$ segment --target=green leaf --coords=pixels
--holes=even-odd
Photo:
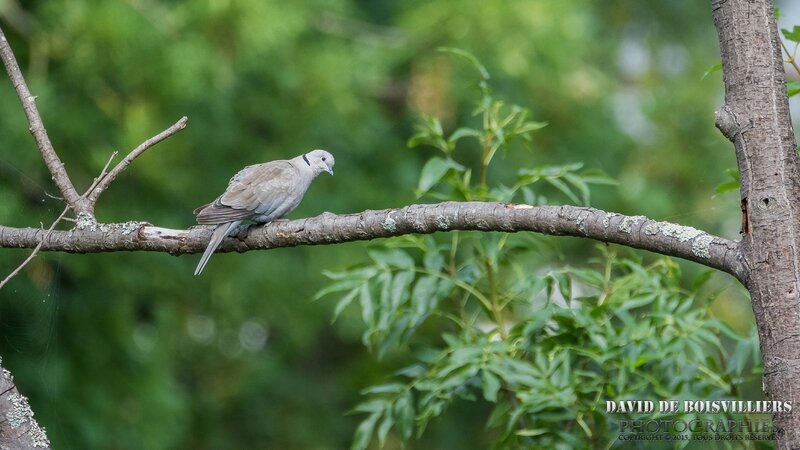
[[[435,306],[437,298],[436,298],[438,279],[431,276],[423,276],[416,282],[411,295],[411,302],[414,307],[415,312],[417,316],[421,317],[428,314]]]
[[[323,271],[323,274],[327,277],[333,280],[339,280],[347,278],[349,279],[353,278],[357,278],[365,280],[374,276],[376,272],[376,268],[370,266],[341,272]]]
[[[422,364],[414,364],[403,368],[395,372],[395,375],[402,376],[410,378],[419,378],[423,376],[426,370]],[[424,359],[422,358],[418,356],[419,359]]]
[[[484,368],[481,372],[481,376],[483,384],[483,392],[484,398],[488,401],[493,403],[497,401],[497,394],[501,387],[501,383],[498,377],[492,373],[488,370]]]
[[[396,420],[396,427],[402,439],[406,441],[412,437],[414,425],[414,408],[410,392],[406,392],[406,394],[398,398],[394,405],[393,413]]]
[[[581,201],[578,198],[572,191],[566,183],[557,178],[545,178],[545,182],[546,181],[564,194],[573,202],[580,205]]]
[[[563,271],[553,271],[548,273],[546,278],[547,284],[546,283],[548,298],[553,298],[554,287],[557,287],[561,295],[566,302],[570,301],[572,297],[571,290],[571,282],[568,276]]]
[[[598,289],[604,289],[606,280],[603,274],[594,270],[588,269],[570,268],[569,273],[581,282]]]
[[[427,250],[424,259],[424,266],[426,270],[433,272],[437,272],[444,266],[445,262],[445,258],[438,251],[434,250]]]
[[[522,135],[526,135],[532,132],[543,128],[547,126],[549,122],[542,122],[528,121],[513,129],[514,134]]]
[[[593,184],[612,185],[618,185],[619,183],[614,179],[605,174],[602,170],[596,169],[587,169],[580,173],[580,177],[587,183]]]
[[[793,80],[787,82],[787,93],[789,97],[792,97],[800,93],[800,81]]]
[[[722,70],[722,65],[721,63],[717,63],[709,68],[706,72],[702,75],[701,80],[703,80],[712,74],[718,72]]]
[[[433,141],[427,132],[418,132],[411,136],[407,142],[407,147],[412,148],[423,145],[430,145],[434,146]]]
[[[732,168],[724,170],[731,180],[717,185],[715,189],[718,194],[723,194],[732,191],[738,190],[740,187],[740,181],[738,169]]]
[[[561,177],[566,173],[576,171],[583,167],[583,163],[579,162],[563,165],[551,165],[520,169],[518,172],[518,178],[523,179],[527,177],[545,178],[546,177]]]
[[[465,137],[481,138],[483,135],[481,131],[466,127],[461,127],[456,130],[452,133],[448,139],[448,142],[453,143]]]
[[[350,411],[350,414],[355,413],[370,413],[381,412],[385,409],[387,405],[387,400],[380,398],[378,398],[359,403],[359,404]]]
[[[413,258],[404,251],[397,249],[391,249],[393,250],[375,251],[369,251],[368,253],[371,259],[384,268],[395,268],[413,270],[415,264]]]
[[[458,171],[463,171],[464,167],[454,161],[445,159],[440,157],[434,157],[429,159],[422,169],[417,189],[420,195],[429,191],[434,186],[439,183],[444,176],[450,169],[454,169]]]
[[[352,290],[339,301],[336,306],[334,310],[333,317],[331,323],[335,322],[346,307],[350,305],[355,297],[359,294],[359,289],[357,288]]]
[[[443,136],[443,131],[440,120],[434,117],[427,117],[422,119],[422,123],[416,126],[416,132],[409,140],[407,144],[409,148],[411,148],[422,145],[428,145],[438,149],[447,154],[452,150]]]
[[[532,313],[532,316],[525,322],[523,322],[522,333],[523,336],[530,336],[535,333],[539,333],[546,323],[552,317],[552,308],[548,306],[549,307],[543,307]]]
[[[448,47],[438,47],[437,51],[445,53],[450,53],[461,57],[470,62],[476,69],[479,73],[482,79],[486,81],[490,79],[490,75],[487,69],[480,62],[475,56],[468,52],[464,50],[458,48]]]
[[[376,422],[382,414],[382,411],[378,411],[373,413],[360,423],[355,433],[352,445],[351,446],[351,450],[365,450],[368,446],[372,436]]]
[[[571,184],[580,192],[581,196],[582,204],[588,207],[590,199],[590,191],[588,186],[586,182],[579,176],[572,173],[564,173],[564,179]]]
[[[796,25],[791,30],[785,29],[781,29],[782,34],[787,40],[800,43],[800,26]]]
[[[532,437],[542,435],[548,433],[548,429],[540,428],[531,429],[527,428],[525,429],[521,429],[515,432],[516,435],[526,437]]]
[[[371,328],[373,326],[374,318],[374,312],[371,295],[370,294],[368,285],[366,284],[361,286],[359,299],[362,310],[362,318],[365,324]]]
[[[388,432],[394,423],[394,418],[392,417],[391,410],[387,409],[383,419],[380,425],[379,425],[377,433],[379,445],[380,449],[384,447],[388,433]]]
[[[408,271],[404,271],[396,274],[392,281],[391,288],[391,306],[392,310],[396,310],[404,303],[405,303],[409,296],[409,290],[408,288],[414,280],[414,272]]]
[[[406,385],[401,383],[386,383],[388,384],[375,385],[365,389],[360,392],[363,395],[377,394],[396,393],[404,392],[406,389]]]
[[[349,279],[343,279],[335,282],[327,286],[320,290],[312,297],[312,301],[315,301],[331,293],[349,290],[359,287],[360,285],[364,283],[364,280],[355,278],[351,278]]]

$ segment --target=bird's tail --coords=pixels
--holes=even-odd
[[[228,234],[242,222],[240,221],[234,221],[234,222],[218,225],[211,237],[210,241],[199,262],[193,275],[199,275],[202,271],[214,252]]]

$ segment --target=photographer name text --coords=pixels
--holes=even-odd
[[[717,400],[662,400],[658,401],[644,400],[626,400],[622,401],[606,401],[606,413],[729,413],[736,414],[759,413],[787,413],[792,411],[792,401],[751,401]]]

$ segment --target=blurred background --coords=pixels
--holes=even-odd
[[[496,96],[532,109],[532,119],[550,123],[535,135],[529,151],[505,155],[491,176],[502,179],[524,165],[582,162],[619,180],[619,187],[597,187],[591,200],[594,207],[692,225],[736,240],[739,222],[737,192],[716,196],[714,187],[729,180],[724,169],[735,167],[734,151],[714,127],[714,111],[722,102],[721,73],[704,74],[720,61],[708,2],[475,1],[241,0],[154,1],[0,0],[0,24],[11,42],[56,148],[81,193],[116,149],[121,155],[187,114],[188,128],[140,157],[101,198],[96,213],[101,222],[139,220],[174,229],[193,226],[192,209],[217,197],[234,173],[248,164],[292,157],[313,148],[326,148],[336,156],[336,177],[319,177],[291,218],[397,207],[416,202],[413,190],[429,150],[405,146],[416,120],[425,115],[440,116],[446,129],[471,118],[474,74],[454,57],[435,52],[438,46],[458,47],[474,53],[492,73]],[[57,449],[205,449],[232,448],[335,449],[348,447],[357,419],[345,413],[360,400],[359,390],[399,368],[391,360],[379,362],[362,347],[357,313],[331,324],[334,300],[309,301],[326,282],[322,270],[338,270],[366,259],[366,248],[377,242],[216,255],[200,278],[191,276],[199,255],[175,257],[158,253],[41,254],[0,292],[0,353]],[[4,72],[0,84],[0,224],[19,227],[48,226],[63,207],[33,141],[15,93]],[[481,435],[488,411],[479,403],[462,402],[429,429],[417,448],[484,448]],[[752,328],[750,305],[733,279],[719,274],[714,282],[725,291],[717,302],[720,316],[741,331]],[[593,250],[590,242],[551,238],[566,260],[579,266]],[[0,250],[0,275],[5,276],[25,258],[29,250]],[[787,3],[783,20],[793,20]],[[684,263],[688,275],[698,269]]]

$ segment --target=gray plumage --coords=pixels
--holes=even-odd
[[[199,224],[217,226],[194,274],[200,274],[211,256],[225,237],[235,230],[243,220],[250,220],[260,223],[265,223],[283,218],[298,206],[313,179],[324,171],[333,175],[334,157],[325,150],[314,150],[289,160],[280,160],[248,166],[233,176],[225,192],[212,203],[197,208],[194,212]]]

